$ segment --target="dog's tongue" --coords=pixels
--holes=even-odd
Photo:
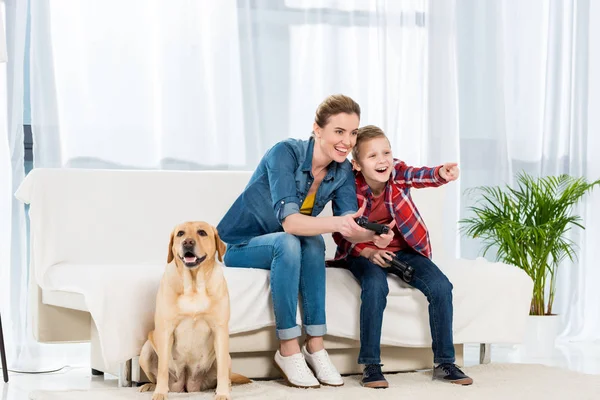
[[[196,257],[184,257],[184,262],[188,263],[192,263],[196,261]]]

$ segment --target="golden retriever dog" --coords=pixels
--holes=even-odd
[[[215,399],[229,400],[231,383],[243,384],[251,382],[247,377],[231,373],[231,360],[229,352],[229,333],[230,305],[228,289],[222,268],[215,260],[217,253],[221,262],[226,248],[214,227],[204,222],[187,222],[175,227],[170,237],[166,270],[161,280],[156,300],[155,329],[149,334],[140,354],[140,365],[151,382],[140,387],[140,392],[154,391],[152,400],[166,400],[168,392],[195,392],[217,387]]]

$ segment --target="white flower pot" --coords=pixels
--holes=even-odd
[[[558,334],[560,319],[559,315],[551,315],[549,316],[528,316],[525,338],[523,345],[523,349],[528,357],[540,358],[551,357],[555,347],[555,342]]]

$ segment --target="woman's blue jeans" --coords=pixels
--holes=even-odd
[[[434,363],[455,363],[455,353],[453,343],[453,321],[452,284],[439,268],[428,258],[413,251],[398,251],[395,257],[414,268],[414,276],[410,284],[424,294],[429,302],[429,317]],[[348,267],[361,284],[360,335],[361,346],[358,360],[358,364],[380,364],[380,344],[384,310],[387,303],[388,288],[387,275],[391,270],[379,266],[362,257],[348,257]],[[398,329],[402,330],[401,321],[398,321]]]
[[[283,232],[279,232],[256,237],[241,245],[228,245],[224,260],[227,267],[270,269],[270,283],[275,316],[277,337],[281,340],[292,339],[301,336],[301,329],[296,323],[298,299],[299,293],[302,300],[303,324],[308,335],[313,336],[322,336],[326,334],[325,299],[325,284],[326,280],[325,265],[325,245],[322,236],[300,237]]]

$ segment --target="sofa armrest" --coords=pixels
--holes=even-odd
[[[33,282],[30,287],[30,308],[34,338],[39,342],[44,343],[54,343],[85,342],[90,341],[91,337],[90,330],[91,316],[89,312],[46,304],[42,303],[42,289]]]

